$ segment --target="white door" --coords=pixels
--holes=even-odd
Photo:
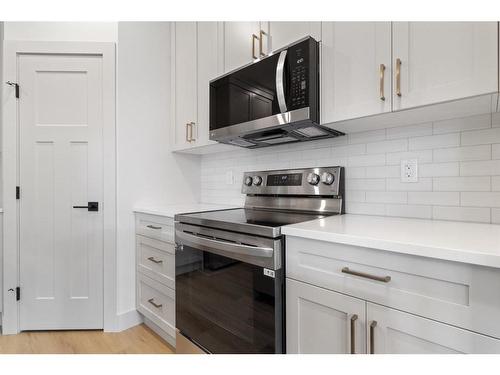
[[[321,40],[321,22],[293,22],[272,21],[263,23],[262,28],[269,33],[269,42],[267,47],[266,54],[281,48],[297,41],[307,36],[310,36],[319,41]],[[265,24],[268,24],[267,28]]]
[[[365,318],[365,301],[287,278],[286,283],[286,310],[287,314],[286,327],[287,352],[294,354],[361,354],[366,353]]]
[[[253,22],[224,22],[224,71],[227,72],[235,69],[247,64],[257,58],[259,58],[260,53],[259,49],[260,27],[260,22],[257,21]]]
[[[20,311],[20,330],[73,329],[103,329],[103,156],[102,57],[97,55],[23,54],[18,57],[18,76],[21,92],[19,103],[20,145],[20,284],[21,288]],[[98,211],[91,211],[73,206],[87,206],[88,202],[99,202]]]
[[[498,22],[394,22],[393,27],[393,63],[394,69],[393,80],[394,109],[396,110],[488,93],[496,92],[498,88]]]
[[[173,52],[174,57],[173,66],[173,86],[172,99],[174,111],[174,149],[181,149],[188,148],[196,144],[197,134],[196,135],[197,123],[197,26],[196,22],[176,22],[173,29],[174,33],[173,42]]]
[[[321,95],[321,122],[325,124],[342,120],[362,117],[391,111],[391,101],[392,97],[391,84],[391,22],[322,22]]]
[[[473,354],[500,353],[500,340],[489,337],[432,320],[367,302],[367,325],[368,349],[369,353],[378,354],[445,354],[468,353]]]

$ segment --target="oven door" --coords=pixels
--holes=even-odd
[[[282,268],[274,269],[274,251],[281,253],[282,240],[268,239],[176,223],[176,326],[182,335],[209,353],[281,353],[283,349],[283,279]]]

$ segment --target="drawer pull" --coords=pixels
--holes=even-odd
[[[147,301],[152,305],[157,308],[161,308],[162,306],[162,304],[158,304],[154,302],[154,298],[152,298]]]
[[[372,275],[365,273],[351,270],[347,267],[343,267],[341,271],[343,273],[366,278],[373,280],[387,283],[387,282],[391,281],[391,277],[389,276],[378,276]]]
[[[377,325],[377,321],[372,321],[372,323],[370,325],[370,354],[374,354],[375,352],[375,342],[374,338],[375,338],[374,334],[374,330]]]
[[[350,352],[351,354],[355,354],[355,323],[358,318],[359,317],[355,314],[354,313],[351,317],[350,322],[350,334],[351,338],[350,343]]]
[[[163,227],[151,225],[147,225],[147,228],[158,230],[161,230],[162,228]]]
[[[163,263],[163,260],[159,260],[155,259],[152,255],[151,257],[148,257],[147,259],[157,264]]]

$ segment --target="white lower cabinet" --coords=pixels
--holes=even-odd
[[[369,353],[376,354],[455,354],[460,353],[479,354],[500,353],[500,340],[428,319],[375,304],[367,303],[367,332]]]
[[[333,354],[366,353],[365,321],[365,301],[290,279],[286,279],[287,341],[287,352],[294,354]]]

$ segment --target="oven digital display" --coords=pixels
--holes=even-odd
[[[302,174],[300,173],[296,173],[294,174],[284,174],[268,175],[267,178],[267,186],[301,186],[302,184]]]

